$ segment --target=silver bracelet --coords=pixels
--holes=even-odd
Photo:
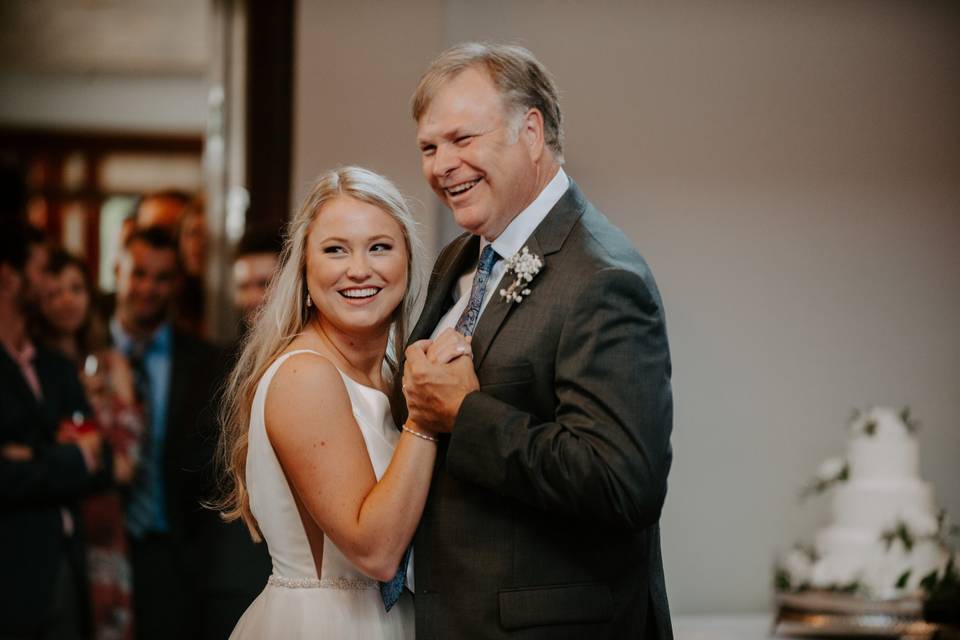
[[[439,439],[435,437],[427,435],[409,428],[404,424],[401,428],[402,430],[424,440],[436,443]]]

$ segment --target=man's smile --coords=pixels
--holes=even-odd
[[[449,187],[445,187],[444,190],[450,197],[455,197],[467,192],[480,182],[480,177],[472,180],[460,183]]]

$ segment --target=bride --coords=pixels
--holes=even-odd
[[[227,520],[243,518],[255,540],[266,540],[274,569],[264,590],[242,616],[230,638],[412,638],[414,621],[410,588],[412,565],[408,550],[426,498],[436,454],[436,438],[408,421],[399,431],[392,421],[388,398],[392,378],[399,376],[389,348],[404,341],[417,245],[411,216],[401,195],[388,180],[364,169],[347,166],[322,175],[289,227],[281,265],[228,382],[222,416],[220,455],[226,489],[218,506]],[[470,352],[465,339],[451,331],[433,344],[432,359],[445,362]]]

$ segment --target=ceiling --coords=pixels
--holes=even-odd
[[[207,68],[209,40],[209,2],[202,0],[1,0],[0,5],[0,71],[109,74],[119,73],[152,74],[203,74]]]

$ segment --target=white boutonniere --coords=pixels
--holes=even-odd
[[[507,288],[500,289],[499,294],[502,299],[508,302],[522,302],[523,298],[532,292],[527,286],[539,272],[543,265],[542,259],[529,251],[528,247],[524,246],[520,252],[516,253],[508,259],[505,264],[506,269],[505,274],[512,274],[515,278],[513,283]]]

